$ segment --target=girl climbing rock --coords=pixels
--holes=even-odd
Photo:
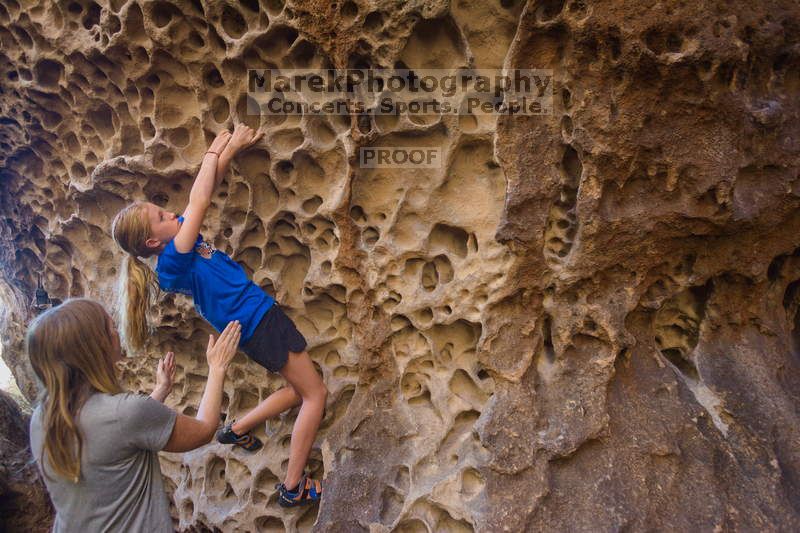
[[[112,228],[113,238],[128,255],[123,266],[120,291],[124,342],[134,350],[144,345],[148,330],[146,318],[153,273],[139,258],[157,256],[156,279],[161,290],[191,295],[197,312],[219,331],[231,320],[239,320],[242,329],[240,348],[254,361],[267,369],[284,377],[289,385],[274,392],[240,420],[225,426],[217,434],[218,442],[240,446],[249,451],[257,451],[263,444],[251,432],[252,428],[296,405],[301,404],[292,433],[288,466],[284,482],[277,485],[280,504],[287,507],[317,501],[322,495],[321,483],[303,474],[323,413],[328,392],[306,350],[306,340],[272,297],[251,281],[242,267],[198,234],[215,189],[223,178],[234,155],[257,142],[263,135],[240,123],[232,133],[224,131],[215,138],[205,155],[182,217],[149,203],[136,202],[116,214]]]

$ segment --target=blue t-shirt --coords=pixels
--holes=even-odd
[[[194,248],[186,253],[180,253],[175,249],[174,239],[169,242],[159,256],[156,269],[159,284],[162,290],[182,293],[193,297],[194,305],[199,314],[220,332],[233,320],[239,320],[242,327],[240,345],[249,340],[262,317],[273,304],[275,300],[249,279],[243,268],[226,254],[203,240],[199,234]],[[200,251],[211,254],[207,260]],[[183,217],[178,218],[183,223]]]

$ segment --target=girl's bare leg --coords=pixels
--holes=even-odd
[[[300,481],[324,411],[327,394],[327,389],[321,377],[317,372],[307,352],[296,353],[290,351],[288,361],[279,372],[302,398],[302,404],[294,425],[291,439],[289,460],[284,485],[289,489],[293,489]]]
[[[301,403],[302,399],[295,391],[293,387],[289,385],[274,392],[261,402],[241,419],[236,421],[232,426],[232,430],[238,435],[243,435],[258,425],[270,418],[276,417],[281,413]]]

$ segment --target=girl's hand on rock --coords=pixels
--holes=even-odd
[[[240,123],[235,126],[228,148],[234,151],[234,153],[238,152],[245,148],[252,146],[263,137],[263,132],[257,132],[248,126],[242,123]]]
[[[221,153],[223,149],[225,149],[231,139],[231,134],[228,130],[224,130],[218,134],[212,142],[211,146],[209,147],[209,151],[217,152],[217,154]]]

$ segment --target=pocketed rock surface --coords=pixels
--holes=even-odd
[[[287,511],[276,505],[274,485],[284,476],[295,409],[257,430],[266,447],[254,455],[214,443],[190,453],[161,455],[178,528],[266,531],[616,531],[620,530],[787,531],[800,529],[800,188],[799,176],[800,10],[794,1],[635,2],[474,0],[293,2],[279,0],[154,2],[139,0],[45,2],[9,0],[0,5],[0,258],[4,357],[30,396],[34,387],[21,347],[39,274],[51,297],[92,296],[115,308],[115,284],[122,255],[109,236],[112,216],[131,200],[148,200],[180,213],[202,156],[213,134],[239,121],[265,128],[265,140],[238,157],[211,206],[202,234],[242,264],[255,281],[279,300],[309,341],[309,351],[329,389],[327,409],[308,468],[326,483],[321,505]],[[246,114],[246,68],[375,67],[418,68],[546,68],[555,72],[553,115],[509,117],[326,116],[277,118]],[[149,393],[158,355],[175,350],[179,380],[167,403],[183,413],[194,414],[206,380],[205,345],[210,329],[183,296],[161,294],[153,318],[158,327],[147,350],[124,365],[127,386]],[[283,383],[239,354],[224,385],[227,417],[236,419]],[[441,147],[447,163],[437,170],[359,168],[357,149],[367,146]]]
[[[50,500],[35,464],[31,462],[31,453],[29,441],[29,413],[24,412],[9,393],[0,390],[0,467],[0,516],[2,516],[2,531],[17,532],[45,533],[52,530],[53,522],[53,510]]]

